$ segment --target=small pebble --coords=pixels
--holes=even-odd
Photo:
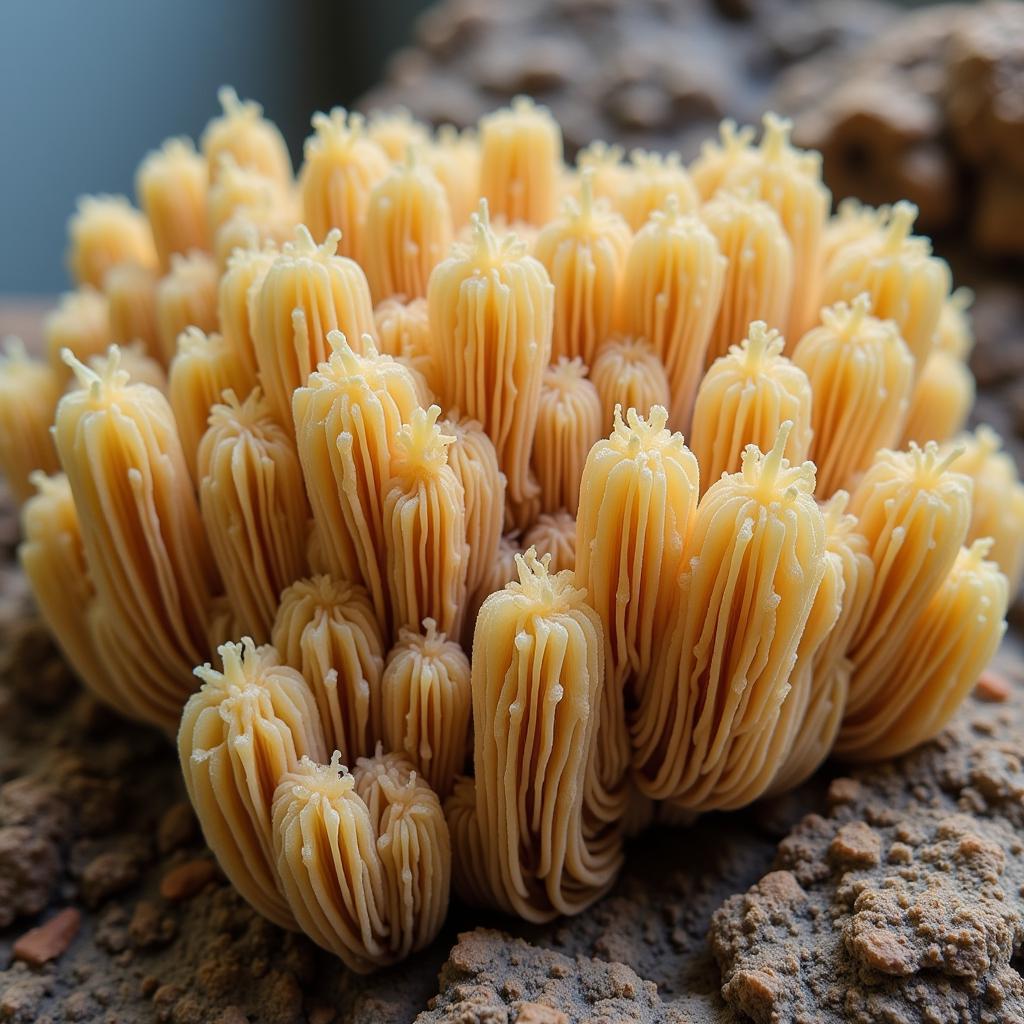
[[[974,690],[974,696],[978,699],[985,702],[1000,703],[1004,702],[1009,698],[1011,690],[1009,681],[1002,675],[992,670],[986,670],[979,678]]]
[[[13,948],[14,958],[37,967],[61,956],[67,949],[76,936],[81,924],[81,914],[77,909],[69,907],[61,911],[42,925],[28,931],[15,941]]]
[[[162,879],[160,885],[160,894],[169,901],[176,902],[187,900],[198,893],[216,874],[216,865],[210,860],[205,858],[187,862],[171,870]]]

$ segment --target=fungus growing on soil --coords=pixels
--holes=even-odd
[[[173,139],[143,161],[136,180],[145,221],[120,200],[82,209],[72,225],[71,257],[83,282],[48,323],[48,363],[12,351],[0,364],[0,465],[24,508],[21,559],[42,613],[83,684],[123,715],[178,734],[182,773],[208,843],[241,895],[273,922],[303,931],[357,972],[392,964],[435,939],[454,885],[467,901],[539,922],[583,910],[611,888],[624,846],[653,820],[684,822],[704,811],[734,809],[807,780],[831,752],[859,761],[893,757],[936,735],[982,672],[1004,629],[1007,604],[1024,574],[1024,487],[991,430],[957,436],[973,396],[966,292],[949,294],[949,271],[911,231],[913,209],[844,206],[830,219],[819,157],[790,145],[788,122],[767,115],[762,139],[727,122],[694,164],[594,143],[566,168],[558,124],[528,99],[484,119],[477,134],[429,130],[405,116],[316,115],[296,193],[279,133],[229,90],[201,148]]]

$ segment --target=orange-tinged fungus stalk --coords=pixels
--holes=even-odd
[[[541,513],[532,527],[524,536],[523,541],[524,549],[533,548],[537,553],[539,558],[550,556],[549,571],[553,573],[575,569],[576,525],[576,517],[564,509],[552,513]]]
[[[724,474],[737,472],[747,445],[753,444],[765,452],[771,447],[783,422],[792,422],[787,447],[795,464],[807,458],[812,438],[812,389],[806,373],[783,355],[784,340],[777,330],[769,329],[763,321],[749,324],[748,336],[740,344],[732,346],[727,355],[715,361],[701,382],[694,409],[690,443],[701,468],[701,484],[705,490]]]
[[[215,332],[218,326],[217,307],[218,268],[212,258],[206,253],[195,251],[186,256],[172,255],[170,272],[159,281],[156,290],[156,317],[159,342],[159,356],[165,365],[169,365],[176,355],[179,336],[191,326],[205,332]]]
[[[149,355],[160,359],[161,351],[157,314],[157,289],[160,277],[156,270],[133,264],[120,264],[109,271],[105,277],[104,292],[107,300],[109,324],[107,343],[127,345],[137,341],[142,343]]]
[[[381,148],[392,163],[398,163],[406,157],[410,147],[420,150],[425,148],[430,142],[430,133],[424,124],[413,119],[407,109],[401,107],[388,111],[377,110],[370,113],[367,123],[366,131],[367,137]]]
[[[68,267],[77,284],[101,288],[110,269],[125,262],[149,268],[156,268],[157,256],[152,233],[144,215],[132,206],[125,196],[100,195],[81,197],[68,225],[69,246],[67,254]]]
[[[382,301],[374,310],[377,340],[380,351],[394,357],[402,362],[422,378],[427,391],[423,398],[425,402],[431,400],[441,389],[433,347],[431,342],[428,310],[426,298],[419,298],[407,302],[397,297]]]
[[[304,756],[323,761],[327,755],[316,706],[308,686],[295,670],[281,665],[277,652],[270,646],[258,647],[247,637],[240,644],[228,643],[217,649],[223,664],[223,673],[207,664],[194,670],[203,685],[185,704],[178,733],[178,753],[186,787],[206,840],[231,883],[256,910],[279,926],[295,930],[297,924],[279,886],[275,862],[272,804],[278,783],[284,773],[295,770]]]
[[[254,384],[258,373],[252,311],[264,279],[279,253],[274,244],[265,244],[256,248],[239,248],[233,252],[219,281],[217,293],[217,307],[220,330],[227,345],[231,348],[249,380]]]
[[[108,301],[103,294],[90,286],[85,286],[62,296],[57,309],[48,315],[44,323],[44,331],[47,361],[61,383],[67,383],[72,373],[63,361],[62,352],[66,347],[81,361],[87,361],[90,357],[104,353],[111,341],[111,331]]]
[[[382,735],[381,677],[384,663],[384,649],[380,628],[367,593],[360,585],[322,575],[296,581],[282,592],[271,638],[283,661],[299,671],[313,691],[329,748],[340,751],[342,758],[353,764],[358,757],[372,754],[376,740]]]
[[[314,239],[323,240],[334,229],[339,230],[340,254],[361,261],[365,256],[366,215],[371,189],[387,176],[390,166],[388,157],[381,147],[366,136],[364,120],[361,115],[334,108],[328,114],[316,113],[311,121],[315,132],[304,143],[304,161],[299,180],[303,223],[307,225]]]
[[[626,411],[633,408],[642,417],[647,417],[654,406],[670,407],[669,383],[664,366],[654,349],[646,340],[626,335],[615,335],[602,344],[590,369],[589,379],[597,390],[602,409],[602,430],[609,430],[613,427],[616,407]]]
[[[215,251],[222,243],[218,242],[221,230],[236,216],[248,217],[255,222],[272,220],[275,216],[290,220],[293,226],[299,219],[289,187],[250,167],[240,166],[229,153],[219,158],[216,176],[212,175],[208,196],[208,218],[211,233],[215,240]]]
[[[480,193],[480,149],[474,134],[468,130],[459,133],[450,125],[441,125],[437,132],[433,144],[422,151],[422,159],[435,175],[447,194],[454,228],[458,230],[468,223]]]
[[[282,186],[290,186],[292,179],[291,161],[284,138],[274,123],[262,117],[262,106],[254,101],[242,101],[231,86],[223,86],[217,92],[223,113],[208,123],[200,139],[202,151],[206,159],[211,182],[217,183],[225,165],[223,157],[228,156],[237,166],[255,171]]]
[[[750,126],[738,127],[735,121],[727,118],[720,123],[718,138],[706,140],[702,143],[699,155],[689,168],[692,181],[702,201],[710,200],[721,187],[737,165],[751,159],[755,130]]]
[[[141,206],[149,222],[161,269],[165,272],[171,268],[171,255],[186,254],[193,250],[209,250],[211,237],[207,215],[207,193],[209,178],[206,162],[196,151],[190,139],[169,139],[160,149],[150,153],[141,163],[136,175],[135,188]]]
[[[892,321],[884,321],[870,315],[870,298],[863,292],[849,305],[842,302],[821,311],[822,324],[808,332],[797,344],[792,354],[793,363],[807,374],[813,395],[810,456],[817,466],[818,496],[830,496],[840,488],[852,487],[860,473],[866,469],[880,448],[894,446],[899,438],[910,406],[914,369],[913,359]]]
[[[975,397],[976,385],[971,371],[961,359],[946,350],[935,348],[928,356],[917,378],[898,447],[905,448],[912,442],[922,445],[930,441],[945,442],[962,430],[967,422]]]
[[[639,233],[654,212],[665,207],[669,197],[673,197],[679,210],[685,213],[695,212],[701,201],[678,153],[672,152],[666,155],[635,149],[631,153],[615,204],[632,231]]]

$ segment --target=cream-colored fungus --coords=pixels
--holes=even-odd
[[[82,196],[68,224],[69,245],[67,255],[68,268],[77,285],[101,288],[110,269],[120,264],[129,263],[148,268],[156,268],[157,254],[150,226],[145,216],[131,205],[125,196]]]
[[[66,347],[83,363],[93,356],[104,353],[110,343],[111,333],[108,299],[102,293],[90,286],[84,286],[62,296],[57,309],[48,315],[44,323],[44,332],[47,361],[61,383],[65,383],[73,376],[61,356]]]
[[[200,145],[207,162],[210,180],[216,183],[219,179],[226,155],[239,167],[255,171],[281,186],[290,186],[292,181],[292,167],[285,140],[274,123],[263,117],[261,105],[251,100],[240,100],[235,90],[227,85],[218,90],[218,97],[223,113],[209,122],[201,135]]]
[[[219,271],[212,257],[205,252],[193,251],[186,256],[174,254],[171,258],[171,269],[157,284],[155,296],[155,309],[159,350],[157,354],[168,367],[176,355],[179,336],[192,326],[203,332],[215,332],[218,324],[217,297]]]
[[[635,409],[640,416],[647,417],[654,406],[669,407],[671,398],[668,380],[664,366],[654,349],[646,340],[625,335],[613,335],[600,346],[589,374],[589,379],[598,392],[602,410],[602,430],[612,430],[616,407],[624,410]]]
[[[553,513],[541,513],[536,521],[523,538],[523,549],[534,548],[539,558],[550,556],[548,567],[551,573],[556,573],[566,569],[572,570],[575,566],[576,528],[576,518],[564,508]]]
[[[107,342],[125,346],[139,340],[151,356],[159,358],[161,353],[156,300],[159,275],[155,269],[129,263],[116,265],[105,275],[104,292],[107,302],[109,325]]]

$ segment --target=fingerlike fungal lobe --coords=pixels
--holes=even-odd
[[[376,741],[382,734],[381,674],[383,670],[384,646],[374,610],[364,587],[322,574],[297,581],[282,592],[272,631],[272,641],[285,663],[298,670],[312,689],[329,748],[340,751],[342,758],[354,764],[356,758],[372,753]]]
[[[623,310],[623,328],[626,333],[649,341],[665,368],[671,393],[670,422],[682,429],[688,428],[693,402],[704,366],[705,357],[718,312],[724,284],[726,263],[713,234],[696,216],[684,214],[675,196],[669,196],[664,207],[657,210],[635,236],[626,263],[623,292],[629,299]]]
[[[702,201],[710,200],[737,166],[752,159],[752,147],[755,131],[751,126],[738,127],[735,121],[726,118],[720,123],[718,138],[705,140],[701,145],[699,155],[690,168],[691,179]]]
[[[226,643],[217,650],[224,666],[221,673],[208,664],[194,670],[203,684],[184,705],[177,739],[179,758],[186,788],[206,840],[227,877],[251,906],[280,927],[296,930],[296,920],[278,884],[272,816],[274,795],[280,779],[308,756],[320,762],[327,756],[317,710],[308,686],[295,670],[281,665],[277,652],[270,646],[258,647],[247,637],[240,643]]]
[[[922,449],[913,444],[907,452],[880,451],[851,495],[850,510],[857,518],[859,532],[866,538],[875,573],[871,593],[848,652],[853,665],[847,714],[854,719],[886,693],[887,668],[898,657],[912,625],[946,578],[967,535],[971,516],[972,485],[969,477],[955,470],[959,448],[943,453],[933,441]]]
[[[901,643],[877,681],[872,700],[858,701],[857,709],[846,716],[836,744],[837,753],[852,760],[873,760],[895,757],[936,736],[948,722],[994,654],[1006,628],[1005,617],[1009,594],[1007,580],[995,562],[987,560],[992,542],[986,537],[961,550],[941,586],[901,634]]]
[[[504,515],[505,479],[499,468],[494,446],[479,422],[465,417],[443,419],[439,424],[442,433],[454,438],[448,449],[448,464],[462,486],[467,550],[466,586],[470,593],[477,591],[493,571],[499,548]],[[472,632],[472,622],[467,622],[468,629]]]
[[[127,345],[137,341],[142,343],[148,354],[156,358],[162,357],[157,316],[157,289],[160,274],[154,269],[129,263],[116,265],[105,275],[104,292],[107,302],[109,329],[105,344]]]
[[[644,685],[632,730],[634,777],[645,794],[690,810],[728,809],[748,803],[768,788],[786,753],[776,734],[780,710],[790,685],[789,675],[826,569],[824,519],[814,499],[813,464],[792,465],[782,457],[793,425],[787,421],[779,430],[773,449],[763,455],[753,444],[744,451],[741,471],[715,481],[698,504],[668,625],[657,650],[651,675]]]
[[[250,316],[260,381],[273,410],[285,427],[291,425],[292,393],[305,385],[309,377],[331,352],[327,337],[331,331],[341,331],[353,347],[361,347],[363,335],[374,333],[374,323],[368,283],[361,267],[354,260],[336,254],[340,236],[337,230],[331,230],[322,245],[316,245],[309,230],[299,225],[294,242],[288,243],[263,276],[260,286],[251,301]]]
[[[539,558],[550,557],[548,565],[549,571],[553,573],[575,569],[576,527],[576,517],[563,509],[553,513],[541,513],[534,524],[522,539],[525,549],[534,548]]]
[[[214,238],[214,250],[219,266],[223,266],[230,253],[223,253],[224,241],[220,233],[231,221],[245,219],[252,223],[265,222],[278,218],[290,220],[292,228],[299,218],[289,187],[252,168],[240,166],[230,154],[224,154],[219,158],[216,175],[211,172],[211,183],[208,194],[208,217],[211,234]]]
[[[333,230],[339,231],[340,254],[362,262],[365,255],[366,217],[371,189],[386,177],[390,168],[390,161],[381,147],[366,136],[364,120],[361,115],[335,107],[329,114],[317,113],[312,118],[314,133],[305,141],[303,166],[299,178],[302,219],[315,240],[325,240]]]
[[[447,194],[433,173],[410,149],[403,160],[370,193],[366,216],[365,265],[373,297],[377,302],[399,295],[412,299],[426,297],[429,277],[434,267],[448,254],[453,234],[453,224]]]
[[[253,382],[235,351],[219,333],[204,334],[199,328],[190,327],[180,335],[168,373],[168,397],[174,414],[187,464],[197,485],[202,478],[198,465],[200,441],[206,431],[211,410],[221,399],[224,392],[230,390],[238,397],[245,398],[253,388]]]
[[[475,730],[473,789],[457,790],[451,801],[458,812],[450,819],[458,885],[464,875],[470,882],[465,894],[536,923],[581,910],[608,890],[621,859],[621,844],[615,830],[591,830],[590,797],[594,788],[593,744],[604,677],[604,648],[600,622],[570,572],[549,575],[546,564],[531,551],[516,558],[519,579],[486,599],[477,618],[472,665],[473,720],[494,726]]]
[[[361,582],[368,590],[382,629],[388,630],[389,619],[386,533],[383,505],[392,479],[392,461],[401,425],[410,422],[420,400],[412,372],[390,356],[378,354],[369,335],[363,339],[364,355],[356,354],[341,333],[331,333],[331,357],[310,375],[308,384],[295,390],[292,403],[298,451],[327,570],[339,578]]]
[[[282,186],[290,186],[292,179],[292,166],[285,141],[276,125],[262,116],[262,108],[257,102],[240,100],[235,90],[228,85],[218,89],[218,100],[222,108],[222,114],[208,122],[200,140],[201,148],[206,160],[211,181],[216,182],[224,164],[223,159],[226,155],[239,167],[253,170]]]
[[[935,348],[929,353],[917,378],[899,444],[902,449],[912,442],[922,445],[929,441],[944,442],[956,435],[966,425],[975,397],[976,385],[971,371],[961,359],[943,349]]]
[[[442,800],[451,792],[457,774],[462,771],[467,757],[471,706],[470,663],[459,644],[437,630],[435,620],[427,618],[420,629],[401,628],[397,644],[389,652],[381,683],[383,739],[387,749],[403,753]]]
[[[479,127],[480,149],[480,172],[479,194],[487,197],[492,215],[512,225],[519,221],[540,226],[552,219],[556,212],[562,161],[562,136],[560,127],[546,108],[536,105],[529,97],[521,96],[514,99],[511,106],[494,112],[481,119]]]
[[[68,357],[82,386],[67,393],[58,404],[54,437],[79,515],[83,544],[103,623],[95,641],[109,672],[132,683],[121,687],[123,712],[172,730],[176,728],[183,702],[190,692],[189,673],[208,651],[207,612],[218,581],[172,411],[164,395],[147,384],[132,384],[120,366],[118,349],[114,348],[97,372]]]
[[[253,248],[239,248],[233,252],[219,280],[217,291],[217,311],[221,334],[243,369],[252,386],[256,383],[258,371],[253,319],[253,306],[257,299],[264,279],[279,253],[273,243]]]
[[[68,269],[78,285],[87,285],[97,289],[103,287],[106,274],[115,266],[126,262],[153,269],[157,264],[157,255],[152,234],[145,216],[131,205],[125,196],[100,195],[80,197],[75,213],[68,223],[69,248],[67,254]]]
[[[135,187],[139,202],[149,222],[161,270],[167,272],[171,267],[171,256],[176,253],[184,255],[193,250],[209,251],[211,239],[207,217],[207,193],[209,178],[206,161],[196,152],[191,140],[176,138],[166,141],[160,149],[150,153],[141,163],[136,174]]]
[[[60,394],[60,379],[50,366],[29,356],[20,339],[7,338],[0,356],[0,467],[15,498],[19,503],[28,500],[35,491],[30,479],[33,470],[40,470],[46,474],[56,473],[60,467],[50,430]]]
[[[700,199],[678,153],[672,152],[666,155],[635,149],[630,154],[615,205],[633,232],[641,230],[655,211],[664,208],[670,196],[680,212],[688,213],[696,211]]]
[[[731,161],[722,180],[722,188],[747,190],[774,208],[789,238],[792,248],[795,286],[785,333],[792,339],[800,337],[816,320],[820,303],[823,237],[831,195],[822,182],[822,161],[819,153],[796,149],[790,142],[791,122],[767,112],[763,119],[763,133],[760,146],[749,149],[739,141],[730,149]],[[857,288],[851,294],[825,298],[826,304],[842,299],[850,300],[864,288]],[[877,316],[889,316],[887,312],[877,310]]]
[[[487,202],[472,219],[472,241],[456,247],[452,255],[438,266],[431,278],[428,294],[431,334],[444,405],[480,421],[493,442],[506,477],[508,498],[516,504],[535,497],[539,490],[529,471],[544,369],[550,360],[554,289],[543,265],[526,253],[525,246],[512,234],[499,239],[489,226]]]
[[[659,405],[667,409],[670,405],[670,388],[664,365],[652,346],[646,340],[626,335],[614,335],[602,344],[590,369],[589,379],[597,390],[602,409],[602,430],[612,430],[617,406],[625,412],[632,408],[642,417],[647,417],[654,406]]]
[[[107,670],[98,653],[89,628],[89,610],[94,602],[95,592],[88,572],[77,511],[66,476],[60,473],[49,477],[37,470],[30,478],[37,491],[24,505],[21,515],[23,540],[18,549],[19,561],[32,589],[37,606],[74,672],[93,693],[112,707],[118,707],[116,680]]]
[[[740,342],[752,320],[760,320],[778,329],[787,324],[795,281],[794,277],[792,247],[778,215],[769,204],[739,192],[721,192],[700,208],[700,216],[717,240],[720,251],[727,260],[722,298],[705,359],[706,366],[727,353],[730,346]]]
[[[973,432],[960,436],[943,448],[947,452],[962,450],[954,464],[957,470],[971,478],[972,486],[971,518],[965,543],[969,544],[986,537],[992,539],[992,547],[984,556],[998,564],[1008,581],[1011,598],[1017,594],[1024,574],[1024,489],[1011,456],[1002,450],[1002,441],[992,428],[982,425]]]
[[[583,171],[580,183],[580,199],[568,198],[561,216],[543,227],[534,246],[534,255],[545,266],[555,288],[554,320],[551,357],[581,358],[586,366],[592,363],[598,347],[612,332],[620,317],[622,277],[632,235],[625,221],[606,203],[593,198],[593,171]]]
[[[186,256],[172,256],[170,273],[161,279],[156,288],[156,317],[161,361],[168,366],[176,355],[178,337],[190,327],[206,332],[216,331],[218,325],[217,312],[217,291],[219,275],[216,264],[208,254],[194,250]]]
[[[702,487],[706,489],[724,474],[736,472],[740,467],[747,446],[752,444],[764,451],[771,449],[782,423],[789,421],[792,425],[788,433],[787,448],[795,465],[807,458],[813,434],[812,419],[812,389],[806,373],[783,354],[784,340],[778,332],[760,321],[749,324],[748,334],[741,344],[732,346],[727,355],[715,361],[701,382],[694,409],[691,433],[691,446],[701,468]]]
[[[394,962],[430,943],[443,923],[450,885],[451,855],[447,826],[437,797],[403,759],[393,754],[382,754],[360,761],[350,775],[335,756],[329,765],[318,765],[308,758],[283,776],[273,803],[277,866],[285,893],[301,927],[316,943],[334,953],[352,970],[363,973]]]
[[[575,515],[579,501],[580,481],[588,453],[602,435],[602,413],[600,400],[594,385],[586,378],[586,368],[578,357],[570,360],[563,357],[545,370],[540,398],[537,426],[538,441],[533,451],[533,468],[541,490],[541,509],[546,512],[556,512],[563,508]]]
[[[436,405],[427,410],[415,408],[410,421],[399,429],[391,465],[390,487],[383,503],[384,539],[392,625],[396,631],[404,627],[416,628],[425,618],[431,618],[444,633],[459,636],[465,608],[468,560],[464,496],[460,481],[448,464],[448,450],[455,436],[443,434],[437,422],[441,410]]]
[[[398,163],[406,157],[410,148],[421,150],[426,148],[430,142],[430,133],[424,124],[413,119],[407,109],[400,107],[389,111],[375,110],[369,114],[366,130],[367,137],[381,148],[392,163]]]
[[[948,264],[932,255],[930,242],[926,238],[910,235],[918,210],[912,203],[901,201],[893,207],[885,224],[862,239],[838,251],[831,262],[822,285],[821,302],[827,306],[837,301],[852,301],[861,291],[870,294],[874,315],[882,319],[893,319],[914,360],[919,374],[932,348],[943,305],[950,292],[951,278]]]
[[[209,426],[198,445],[196,474],[203,522],[233,613],[237,629],[261,642],[269,641],[280,593],[306,571],[305,547],[309,512],[298,458],[292,439],[273,419],[259,389],[241,401],[233,390],[227,390],[222,404],[214,404],[209,412]]]
[[[62,352],[67,347],[80,361],[86,361],[91,357],[105,352],[111,337],[108,302],[103,293],[90,286],[84,286],[75,291],[62,295],[57,309],[48,315],[44,323],[47,361],[60,382],[67,382],[72,374],[62,358]]]
[[[792,353],[793,363],[806,373],[813,394],[812,411],[813,438],[809,453],[817,468],[817,488],[820,496],[830,496],[840,488],[850,488],[880,448],[893,447],[899,439],[909,409],[914,375],[914,360],[892,321],[882,321],[870,314],[870,298],[863,292],[849,305],[842,302],[821,311],[822,324],[808,332],[798,343]]]

